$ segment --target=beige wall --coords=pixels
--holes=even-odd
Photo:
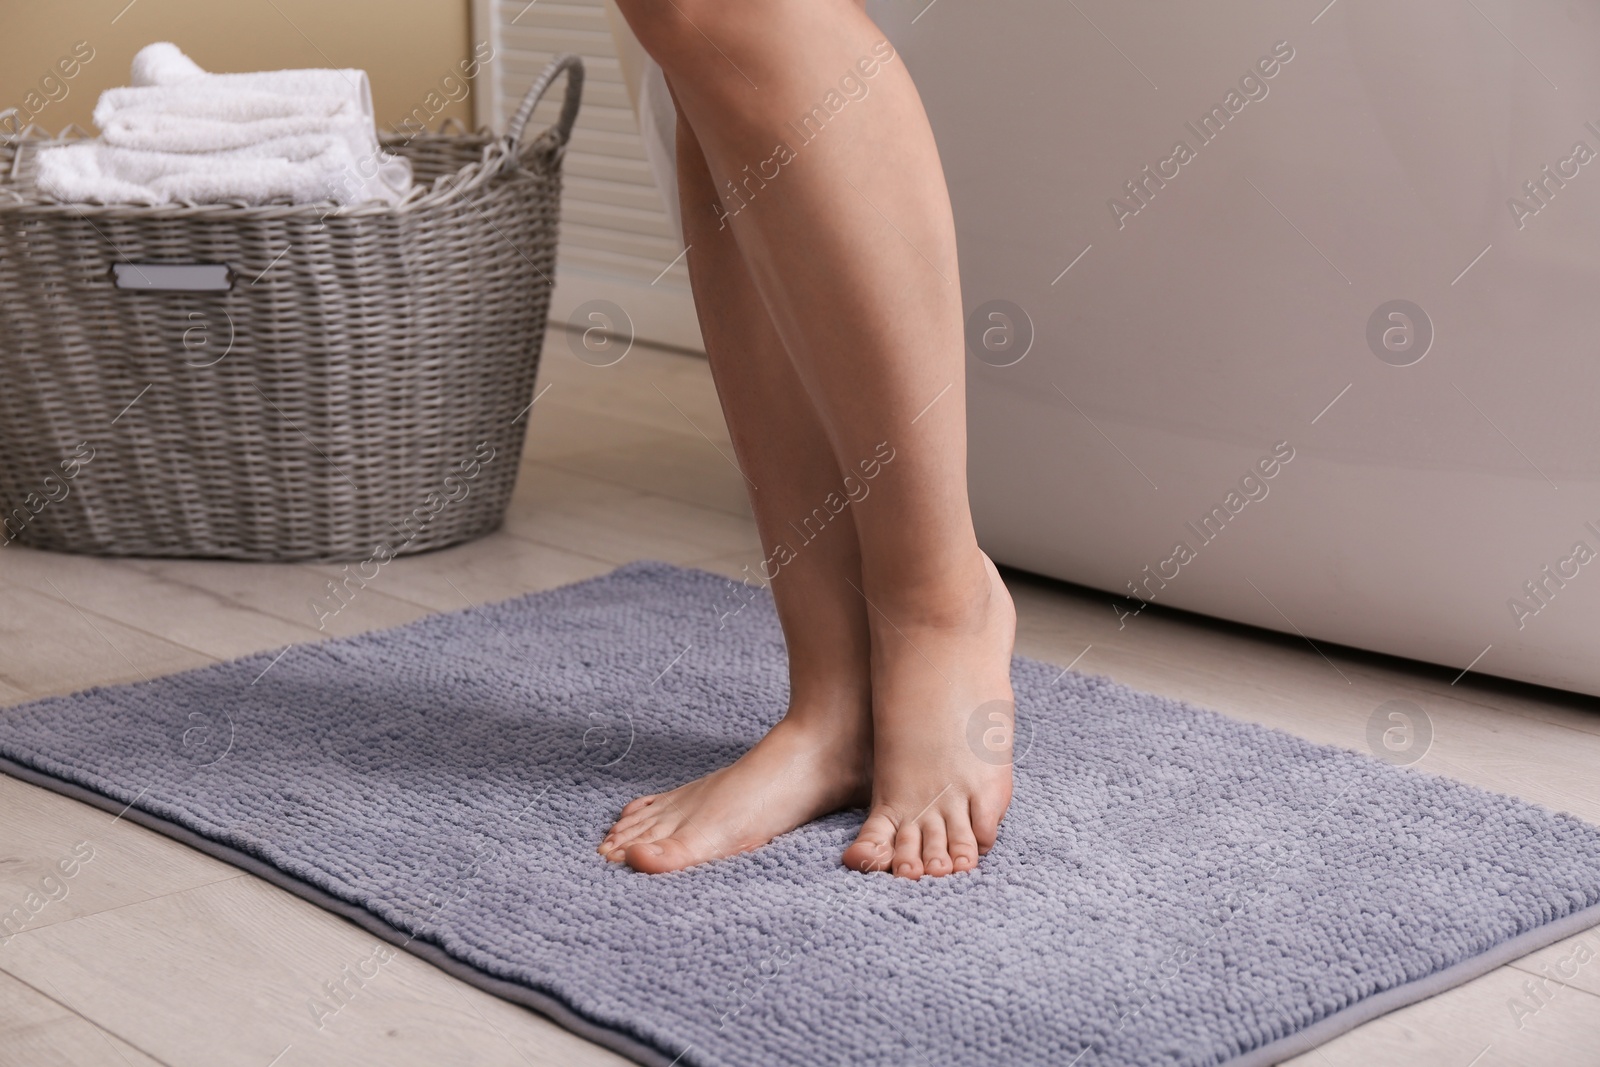
[[[369,71],[379,127],[389,128],[419,107],[425,116],[438,111],[430,126],[450,115],[471,125],[471,99],[463,99],[459,80],[440,85],[448,76],[458,77],[469,52],[469,0],[133,0],[4,0],[0,37],[0,110],[15,107],[38,112],[33,121],[51,132],[73,122],[88,127],[95,102],[103,89],[127,84],[132,56],[144,44],[170,39],[204,68],[218,72],[310,67],[356,67]],[[62,59],[72,71],[74,46],[80,55],[93,55],[69,79],[56,66]]]

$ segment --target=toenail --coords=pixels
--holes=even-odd
[[[912,869],[912,865],[909,863],[902,863],[898,869],[899,874],[909,874]]]
[[[665,852],[661,845],[653,844],[646,844],[640,847],[649,855],[654,856],[660,856]]]

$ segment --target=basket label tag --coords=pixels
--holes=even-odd
[[[224,291],[232,289],[233,275],[227,264],[118,263],[113,265],[112,272],[116,287],[122,289],[178,291]]]

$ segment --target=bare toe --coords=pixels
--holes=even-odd
[[[609,860],[625,862],[641,872],[662,873],[760,847],[778,835],[835,810],[860,804],[866,799],[870,769],[866,707],[828,707],[828,715],[786,715],[757,744],[731,765],[665,793],[641,797],[628,804],[597,850]]]
[[[661,819],[642,822],[625,834],[616,836],[605,849],[606,858],[620,862],[625,858],[625,853],[631,848],[658,841],[672,833],[677,827],[676,821]]]
[[[622,810],[619,819],[619,823],[629,817],[643,810],[656,800],[659,795],[645,795],[637,798],[627,804]]]
[[[924,874],[921,856],[922,837],[920,826],[915,822],[908,822],[897,829],[891,870],[895,876],[915,880]]]
[[[662,814],[655,806],[641,808],[618,819],[612,830],[613,834],[625,833],[639,826],[658,820]]]
[[[1001,821],[1012,799],[1013,777],[1009,759],[995,757],[986,735],[982,749],[971,740],[974,726],[1004,725],[1007,746],[1016,713],[1010,675],[1015,634],[1015,607],[994,565],[979,552],[980,567],[968,567],[966,579],[917,584],[873,603],[873,808],[897,823],[890,870],[899,877],[941,876],[978,867],[980,856],[994,846]],[[898,822],[896,812],[918,813],[910,824]]]
[[[596,850],[604,854],[631,843],[643,832],[660,821],[654,813],[646,812],[637,812],[618,821],[606,835]]]
[[[714,857],[706,853],[705,847],[697,850],[677,837],[669,836],[656,841],[636,844],[626,850],[625,859],[629,866],[641,872],[656,874],[680,870]]]
[[[927,874],[936,877],[951,873],[952,867],[947,845],[947,828],[945,819],[939,812],[923,818],[920,823],[922,843],[921,856],[923,867]]]
[[[977,866],[981,852],[969,820],[958,819],[952,821],[947,827],[949,841],[948,848],[952,864],[952,869],[957,872],[973,869]]]
[[[895,832],[894,823],[882,813],[872,813],[864,822],[855,840],[844,853],[842,861],[846,867],[860,872],[889,870]]]
[[[986,802],[984,798],[974,797],[971,806],[972,830],[980,854],[987,854],[996,842],[1001,821],[1010,799],[1010,791],[1008,787],[1002,795],[1004,803]]]

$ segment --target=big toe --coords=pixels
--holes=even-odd
[[[996,842],[999,832],[1002,819],[1009,804],[1010,797],[1009,792],[999,799],[974,797],[970,811],[970,823],[972,834],[980,854],[987,854]]]
[[[855,840],[844,852],[842,862],[850,869],[864,872],[871,871],[888,870],[892,855],[896,829],[892,821],[882,814],[871,814],[864,823]]]
[[[668,836],[659,840],[631,845],[625,852],[625,861],[631,868],[644,873],[657,874],[680,870],[714,857],[701,854],[684,841],[675,836]]]

